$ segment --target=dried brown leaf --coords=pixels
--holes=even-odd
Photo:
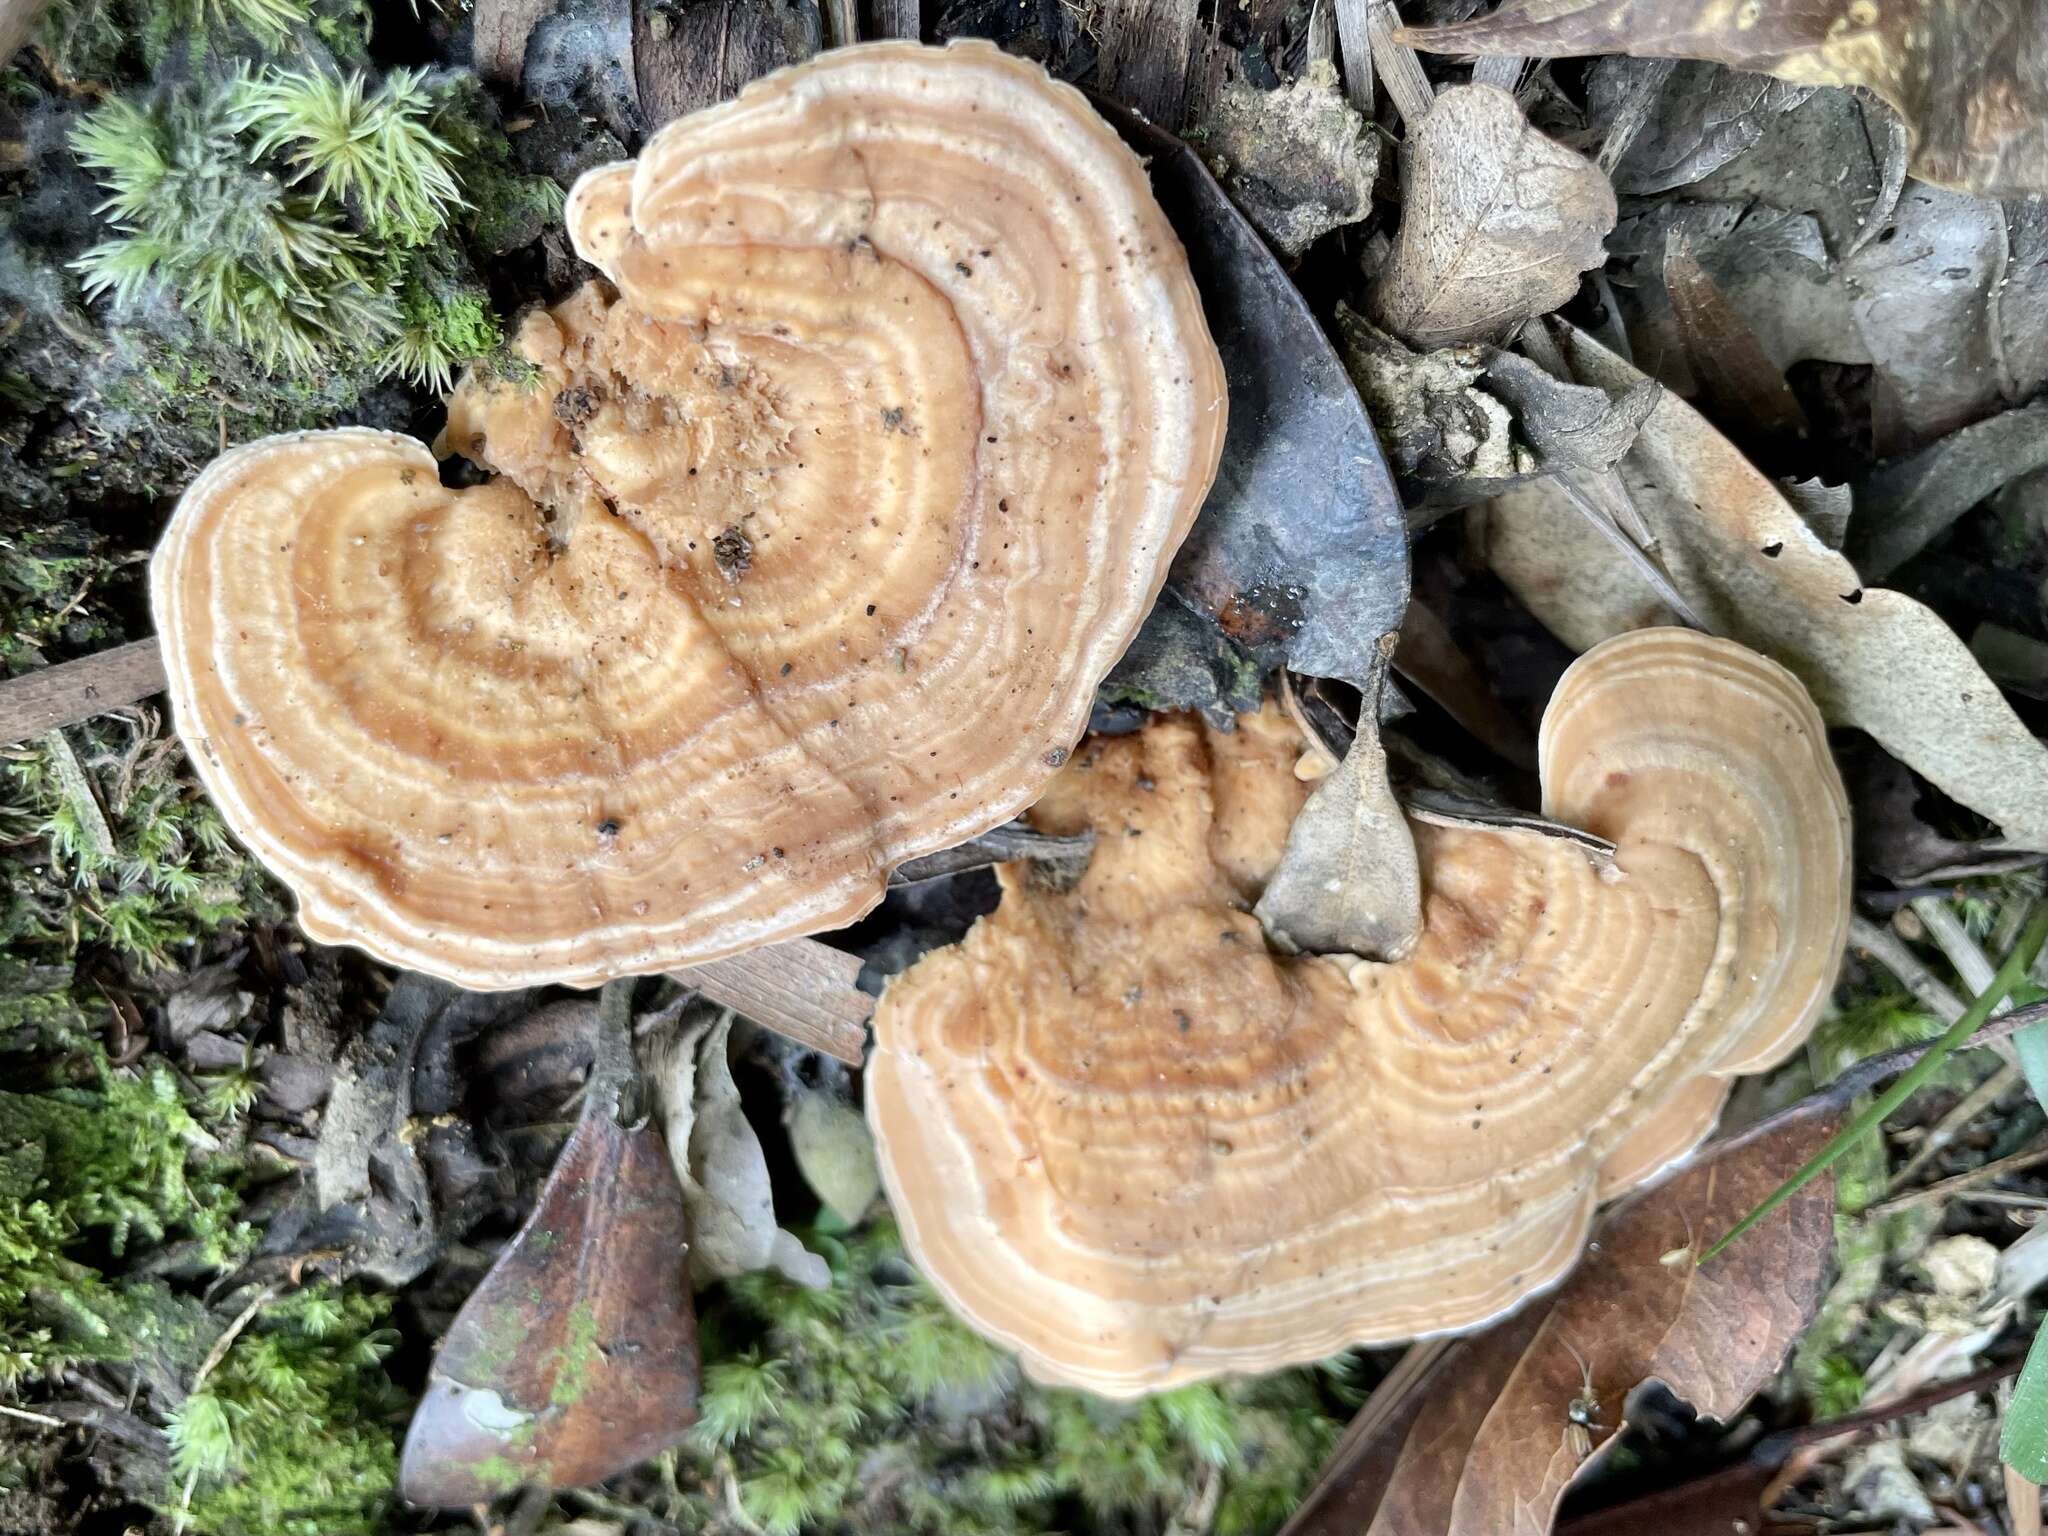
[[[1719,0],[1512,0],[1488,16],[1448,26],[1402,29],[1400,39],[1429,51],[1562,57],[1605,53],[1709,60],[1803,84],[1868,88],[1901,116],[1912,139],[1912,171],[1925,182],[1967,191],[2020,196],[2048,191],[2048,36],[2037,0],[1950,0],[1928,5],[1899,0],[1828,0],[1806,5],[1787,0],[1748,0],[1738,7]]]
[[[1776,487],[1688,405],[1666,394],[1647,419],[1620,471],[1654,536],[1672,583],[1713,629],[1773,657],[1800,676],[1831,723],[1858,726],[1952,797],[1998,823],[2012,846],[2048,850],[2048,751],[2026,728],[1959,638],[1933,611],[1901,593],[1863,585],[1849,562],[1821,541]],[[1598,538],[1557,488],[1538,481],[1501,496],[1478,516],[1476,530],[1488,561],[1545,625],[1577,650],[1644,623],[1671,622],[1640,575]],[[1563,343],[1575,378],[1611,390],[1626,387],[1641,375],[1582,333],[1566,332]]]
[[[686,1262],[688,1240],[682,1198],[659,1132],[650,1122],[630,1131],[614,1121],[609,1106],[592,1100],[545,1185],[534,1212],[462,1308],[442,1345],[405,1442],[400,1473],[402,1493],[414,1504],[453,1506],[488,1502],[524,1483],[560,1487],[592,1483],[636,1464],[677,1442],[694,1420],[699,1374],[695,1318]]]
[[[1583,1463],[1567,1441],[1567,1409],[1585,1389],[1576,1353],[1586,1361],[1601,1405],[1590,1438],[1599,1445],[1616,1432],[1624,1397],[1640,1382],[1657,1378],[1708,1416],[1728,1418],[1773,1374],[1820,1300],[1832,1245],[1834,1200],[1830,1178],[1815,1180],[1767,1220],[1769,1238],[1740,1245],[1703,1268],[1691,1262],[1689,1247],[1746,1213],[1825,1143],[1842,1120],[1838,1103],[1822,1098],[1711,1147],[1693,1167],[1607,1215],[1584,1263],[1549,1302],[1537,1304],[1489,1332],[1455,1346],[1413,1394],[1420,1411],[1386,1413],[1377,1434],[1348,1440],[1285,1536],[1541,1536],[1548,1532],[1562,1491]]]
[[[1734,306],[1698,261],[1683,233],[1674,229],[1667,247],[1662,273],[1689,368],[1718,419],[1752,442],[1779,443],[1806,435],[1808,423],[1785,378]]]
[[[1431,348],[1496,336],[1511,325],[1557,308],[1576,293],[1582,273],[1604,261],[1603,239],[1616,223],[1615,193],[1595,165],[1533,129],[1512,95],[1493,86],[1466,85],[1440,93],[1410,140],[1403,166],[1403,216],[1392,251],[1372,287],[1369,306],[1378,325],[1418,347]]]

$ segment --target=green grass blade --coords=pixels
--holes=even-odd
[[[2035,1100],[2044,1108],[2048,1110],[2048,1019],[2019,1030],[2011,1039],[2016,1057]]]
[[[2048,1328],[2037,1332],[2005,1413],[2000,1442],[2000,1460],[2037,1485],[2048,1483]]]
[[[1704,1251],[1700,1262],[1710,1260],[1772,1213],[1777,1207],[1838,1160],[1855,1141],[1874,1130],[1935,1073],[1946,1058],[1988,1020],[1993,1009],[2020,983],[2048,938],[2048,904],[2033,914],[2019,941],[1986,988],[1929,1050],[1807,1163],[1738,1224]]]

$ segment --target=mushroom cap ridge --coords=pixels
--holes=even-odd
[[[564,435],[548,445],[485,408],[519,381],[471,375],[457,399],[483,429],[455,445],[505,472],[492,485],[448,491],[417,444],[360,429],[269,439],[225,455],[188,490],[159,548],[151,582],[178,726],[232,827],[299,896],[306,931],[475,988],[578,983],[701,961],[853,920],[880,899],[889,868],[1005,821],[1038,795],[1083,729],[1095,684],[1135,633],[1214,474],[1224,426],[1224,380],[1183,255],[1134,157],[1073,90],[990,48],[877,45],[821,56],[658,132],[635,167],[591,172],[571,210],[580,219],[603,187],[632,186],[606,251],[619,292],[580,296],[521,331],[575,386],[532,401]]]
[[[1392,964],[1271,955],[1248,911],[1306,791],[1289,771],[1300,737],[1272,708],[1224,735],[1184,716],[1158,719],[1137,736],[1087,743],[1033,815],[1047,831],[1097,830],[1095,861],[1072,893],[1050,892],[1006,868],[1002,904],[958,945],[928,955],[884,992],[865,1089],[888,1192],[914,1259],[964,1320],[1020,1353],[1035,1377],[1117,1397],[1320,1358],[1340,1348],[1477,1328],[1559,1279],[1578,1259],[1596,1203],[1686,1154],[1710,1130],[1730,1076],[1780,1060],[1809,1029],[1832,986],[1847,933],[1848,808],[1817,711],[1792,675],[1736,645],[1686,631],[1653,629],[1607,641],[1568,670],[1546,716],[1541,756],[1549,815],[1613,840],[1613,856],[1541,831],[1414,822],[1426,893],[1424,937],[1412,956]]]

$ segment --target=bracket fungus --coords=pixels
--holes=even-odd
[[[299,897],[306,931],[472,987],[576,983],[696,962],[850,921],[879,901],[890,868],[1000,824],[1037,797],[1083,732],[1094,689],[1138,628],[1214,475],[1226,422],[1224,378],[1183,253],[1134,156],[1074,90],[984,44],[879,44],[826,53],[656,134],[636,161],[586,174],[566,216],[576,249],[609,279],[526,321],[517,342],[530,367],[465,379],[452,406],[448,440],[499,478],[448,490],[420,444],[360,429],[269,439],[224,455],[186,493],[156,555],[152,592],[178,726],[230,824]]]
[[[1097,833],[1092,865],[1071,892],[1055,892],[1006,867],[1001,905],[957,946],[932,953],[890,985],[877,1011],[866,1095],[888,1191],[918,1264],[966,1321],[1018,1351],[1035,1377],[1118,1396],[1317,1358],[1344,1347],[1476,1327],[1558,1279],[1578,1259],[1595,1205],[1682,1157],[1710,1131],[1731,1076],[1771,1065],[1803,1039],[1832,987],[1847,933],[1850,847],[1846,800],[1816,709],[1792,674],[1731,642],[1666,628],[1623,635],[1582,656],[1557,685],[1539,739],[1546,816],[1596,837],[1413,816],[1425,894],[1424,932],[1414,952],[1394,963],[1271,954],[1250,911],[1307,790],[1291,771],[1302,738],[1272,706],[1223,734],[1187,716],[1161,717],[1134,736],[1088,742],[1032,814],[1044,831]]]

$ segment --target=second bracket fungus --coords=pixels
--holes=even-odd
[[[1671,629],[1632,632],[1589,651],[1561,679],[1541,727],[1545,815],[1596,838],[1413,818],[1425,894],[1424,933],[1414,952],[1393,964],[1271,954],[1251,910],[1307,791],[1291,771],[1302,738],[1271,706],[1226,735],[1187,717],[1162,717],[1134,736],[1089,742],[1032,813],[1041,830],[1097,834],[1092,866],[1071,892],[1050,891],[1009,865],[998,911],[891,983],[879,1008],[866,1094],[889,1194],[917,1262],[964,1319],[1020,1353],[1036,1377],[1123,1397],[1232,1371],[1260,1372],[1343,1348],[1476,1327],[1558,1279],[1579,1257],[1595,1205],[1683,1156],[1709,1132],[1732,1076],[1771,1065],[1802,1041],[1832,988],[1847,933],[1850,847],[1846,799],[1815,706],[1789,672],[1731,642]]]
[[[586,175],[568,207],[575,247],[610,279],[527,321],[518,339],[527,367],[466,379],[451,410],[448,442],[501,477],[475,489],[445,489],[424,447],[360,429],[272,439],[227,454],[193,483],[157,552],[152,588],[178,726],[232,827],[299,896],[306,931],[472,987],[578,982],[690,963],[845,923],[875,905],[891,867],[998,825],[1037,797],[1083,731],[1093,693],[1148,609],[1215,473],[1225,426],[1224,379],[1182,251],[1133,155],[1075,91],[989,46],[883,44],[828,53],[656,134],[637,161]]]

